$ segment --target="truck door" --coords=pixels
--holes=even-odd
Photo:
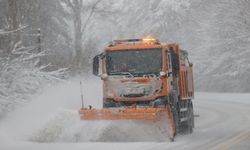
[[[173,51],[175,50],[170,50],[171,56],[172,67],[173,81],[173,90],[175,90],[178,94],[178,78],[179,64],[179,60],[178,55]]]
[[[167,77],[169,89],[170,91],[173,90],[173,72],[172,68],[173,70],[172,65],[172,61],[170,49],[167,49],[166,52],[167,66],[168,70],[167,73],[168,79]]]

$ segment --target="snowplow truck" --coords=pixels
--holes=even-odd
[[[167,133],[170,140],[173,140],[176,133],[192,133],[194,126],[194,120],[192,100],[194,96],[193,73],[192,69],[193,65],[188,58],[188,52],[185,50],[181,50],[177,44],[161,44],[157,38],[144,38],[142,39],[134,39],[114,40],[105,48],[103,53],[95,56],[93,60],[93,74],[100,77],[103,81],[103,109],[95,109],[91,107],[87,108],[81,108],[79,112],[81,120],[125,120],[146,121],[153,122],[161,127],[162,131]]]

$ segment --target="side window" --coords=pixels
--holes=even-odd
[[[171,56],[169,51],[167,52],[167,56],[168,68],[171,69],[172,69],[171,60]]]

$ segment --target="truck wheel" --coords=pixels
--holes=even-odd
[[[187,129],[187,133],[192,133],[193,131],[193,121],[194,123],[193,114],[192,103],[191,100],[188,104],[188,114]]]
[[[179,122],[179,133],[182,134],[189,134],[193,132],[193,115],[192,104],[191,106],[192,102],[190,101],[185,102],[187,103],[187,110],[184,117],[188,119],[187,120],[182,122]]]
[[[172,109],[174,116],[175,125],[176,129],[176,133],[180,132],[179,131],[179,116],[178,109],[179,111],[178,97],[176,91],[172,91],[174,92],[171,92],[170,96],[170,100],[172,104]]]
[[[193,105],[191,100],[191,117],[192,123],[191,121],[192,125],[192,127],[193,129],[195,125],[194,121],[194,118]]]
[[[180,127],[179,123],[180,125],[179,121],[178,108],[171,110],[173,111],[175,124],[176,129],[176,133],[178,133],[180,129]]]

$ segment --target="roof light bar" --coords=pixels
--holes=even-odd
[[[131,43],[140,43],[140,42],[144,44],[159,44],[159,40],[155,38],[145,38],[141,39],[129,39],[115,40],[111,41],[109,45],[110,46],[125,44],[128,43],[126,44]]]
[[[159,43],[158,39],[154,38],[144,38],[143,37],[142,42],[148,44],[152,44]]]

